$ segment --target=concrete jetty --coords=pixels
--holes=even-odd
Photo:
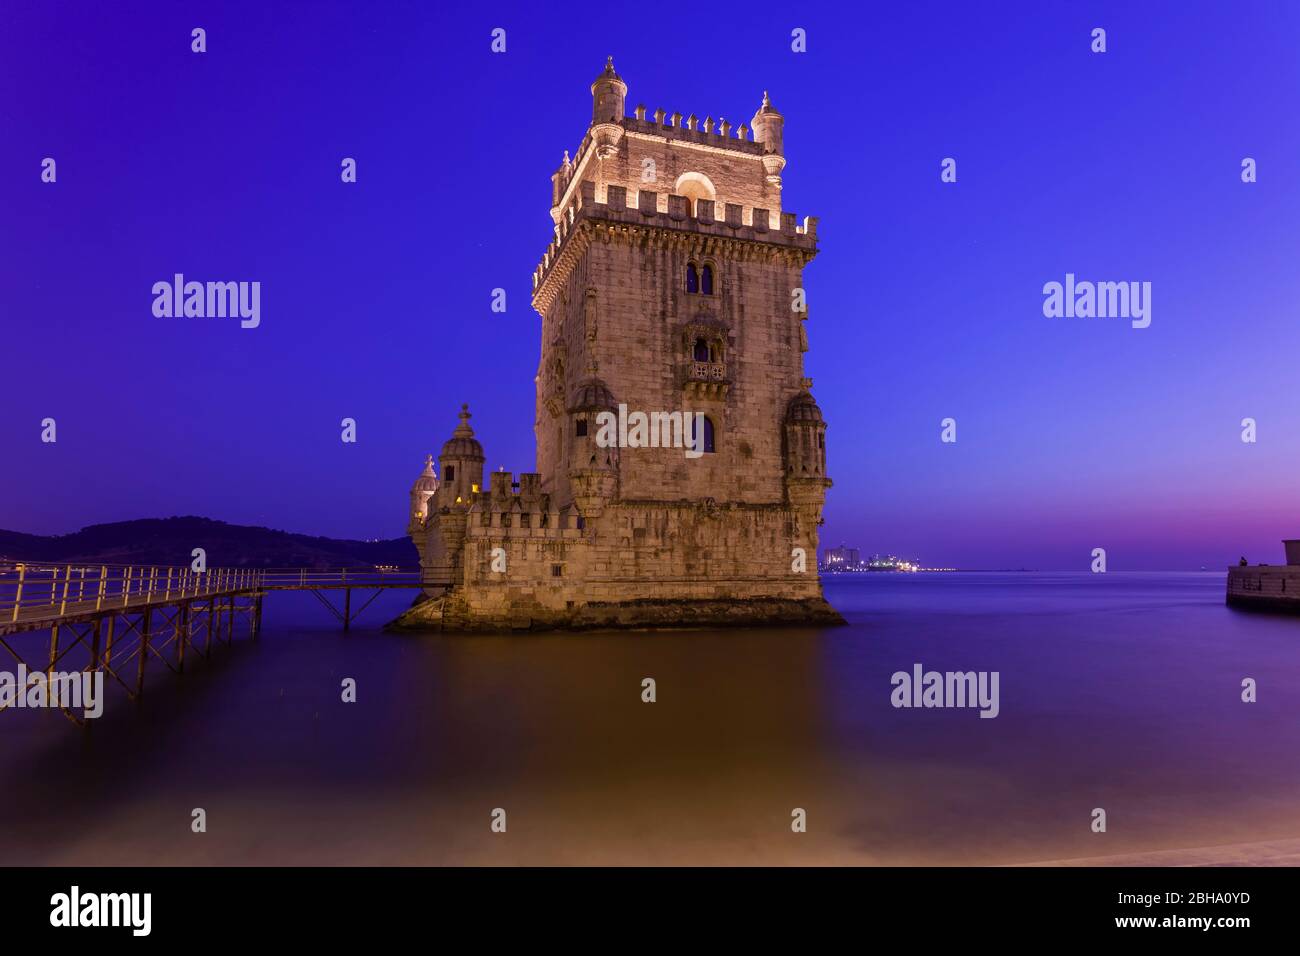
[[[1300,539],[1283,540],[1286,559],[1285,565],[1241,565],[1229,567],[1226,590],[1226,602],[1230,606],[1248,609],[1264,610],[1300,614]]]

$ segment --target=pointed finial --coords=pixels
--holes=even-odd
[[[453,432],[453,437],[472,437],[473,431],[469,424],[469,419],[472,417],[470,413],[468,403],[462,405],[462,409],[459,415],[460,422]]]
[[[768,91],[765,90],[763,94],[763,98],[762,107],[770,107],[771,103],[769,98]]]
[[[567,167],[571,165],[571,160],[568,152],[566,148],[563,154],[563,160],[562,165]]]

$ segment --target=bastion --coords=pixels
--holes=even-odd
[[[398,629],[470,631],[844,623],[822,594],[815,557],[827,489],[826,421],[804,372],[809,316],[803,271],[818,252],[817,221],[782,210],[783,121],[766,93],[749,126],[639,107],[626,116],[626,85],[610,61],[592,85],[593,118],[572,160],[567,152],[551,178],[552,239],[533,275],[532,303],[540,318],[540,359],[535,378],[536,472],[489,472],[466,405],[435,466],[431,455],[411,491],[408,531],[419,552],[423,587],[417,603],[390,626]],[[639,416],[680,426],[644,429],[622,427]],[[618,440],[597,423],[619,416]]]

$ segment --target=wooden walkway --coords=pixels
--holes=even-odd
[[[380,569],[211,569],[200,573],[185,567],[101,565],[55,565],[34,563],[0,564],[0,636],[27,630],[43,629],[62,623],[80,623],[106,615],[152,607],[167,607],[189,602],[236,596],[260,596],[269,591],[281,590],[322,591],[343,589],[348,606],[352,590],[412,589],[421,587],[420,572]],[[339,616],[346,628],[356,616],[349,610]]]
[[[383,592],[395,588],[417,589],[425,585],[419,572],[390,569],[273,569],[217,568],[197,571],[189,567],[51,564],[38,562],[0,563],[0,645],[30,674],[101,673],[119,683],[133,700],[142,696],[147,664],[156,660],[175,673],[183,672],[187,655],[208,658],[215,643],[234,641],[236,619],[246,620],[249,637],[256,639],[260,634],[264,596],[272,591],[309,591],[336,616],[345,629]],[[49,632],[48,653],[29,661],[17,648],[20,638],[28,645],[35,633]],[[372,592],[354,611],[353,591]],[[336,607],[325,592],[342,591],[342,608]],[[62,712],[76,724],[84,721],[65,707]]]

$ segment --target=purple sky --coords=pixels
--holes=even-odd
[[[433,4],[8,4],[0,14],[0,301],[2,377],[0,528],[54,534],[105,521],[189,513],[335,536],[390,537],[403,532],[408,487],[468,400],[492,470],[531,471],[538,320],[528,304],[531,273],[549,238],[549,176],[564,149],[575,150],[590,114],[589,84],[611,52],[634,104],[746,120],[767,88],[786,119],[785,209],[820,216],[821,256],[807,269],[813,389],[827,416],[831,490],[823,542],[905,554],[936,565],[1086,569],[1092,547],[1106,547],[1111,569],[1158,569],[1282,559],[1279,538],[1300,535],[1300,324],[1298,317],[1300,7],[1281,3],[999,4],[996,14],[953,3],[818,13],[787,4],[714,5],[711,29],[693,38],[627,5],[585,20],[528,5],[439,14]],[[200,280],[260,280],[262,326],[244,331],[235,320],[154,318],[150,286],[179,272]],[[1042,286],[1070,272],[1083,279],[1152,282],[1152,322],[1044,318]],[[940,183],[940,159],[958,159],[958,183]],[[341,184],[339,162],[355,156],[360,181]],[[957,444],[939,442],[940,419],[958,420]],[[1089,52],[1094,26],[1108,29],[1108,53]],[[342,417],[358,420],[358,443],[339,441]],[[190,52],[192,27],[208,30],[208,53]],[[490,53],[490,31],[507,28],[507,54]],[[792,28],[807,29],[808,53],[790,52]],[[1259,182],[1240,182],[1245,156],[1258,160]],[[1245,416],[1258,419],[1258,442],[1239,440]],[[44,417],[57,419],[58,443],[40,442]],[[57,160],[57,184],[39,181],[45,156]],[[509,293],[504,316],[489,311],[496,286]]]

